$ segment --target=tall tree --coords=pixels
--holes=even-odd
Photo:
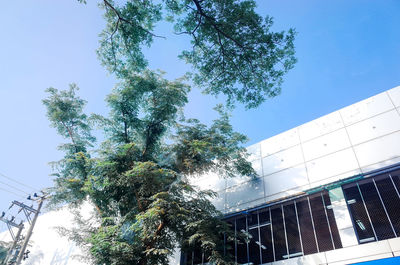
[[[215,107],[220,116],[208,126],[195,119],[187,119],[183,114],[183,108],[188,101],[189,88],[186,77],[172,81],[166,80],[161,72],[150,71],[141,49],[143,45],[150,45],[154,38],[160,37],[153,32],[155,25],[163,19],[174,22],[176,34],[186,34],[192,37],[192,49],[182,52],[181,57],[194,66],[194,84],[203,88],[204,92],[216,95],[222,93],[227,96],[227,104],[232,107],[235,102],[241,102],[249,108],[257,106],[268,97],[278,95],[283,76],[295,63],[293,44],[294,31],[274,33],[270,31],[272,19],[267,16],[264,20],[255,11],[255,1],[221,0],[164,0],[160,1],[142,0],[119,1],[103,0],[100,5],[105,11],[106,27],[102,33],[98,53],[102,62],[120,81],[106,99],[110,112],[108,116],[95,115],[87,116],[83,111],[86,102],[75,95],[78,89],[75,84],[65,91],[49,88],[47,98],[43,100],[51,125],[69,142],[60,146],[65,153],[65,158],[55,164],[55,182],[52,200],[53,204],[68,203],[73,207],[89,200],[96,210],[97,225],[90,225],[79,219],[80,229],[66,232],[90,252],[93,264],[139,264],[143,265],[168,264],[168,258],[176,246],[187,251],[195,249],[201,250],[209,260],[217,264],[232,264],[231,256],[225,255],[223,240],[234,240],[226,223],[210,201],[216,194],[211,191],[199,191],[187,180],[212,171],[217,172],[222,178],[240,175],[255,176],[255,172],[246,158],[247,154],[242,145],[247,140],[245,136],[234,131],[229,122],[229,115],[223,105]],[[98,145],[92,135],[95,125],[104,132],[104,141]]]
[[[185,120],[180,113],[187,100],[188,87],[181,80],[167,81],[158,73],[146,71],[142,75],[133,75],[129,81],[121,83],[106,99],[111,110],[109,118],[94,114],[90,119],[82,113],[84,102],[76,96],[76,86],[72,85],[68,91],[59,91],[53,88],[48,89],[49,97],[43,101],[48,110],[48,116],[52,124],[62,136],[68,138],[70,143],[60,146],[66,153],[65,158],[57,163],[58,169],[54,192],[53,202],[67,202],[75,206],[87,199],[96,207],[100,225],[97,229],[85,229],[85,234],[81,234],[81,242],[89,249],[96,264],[167,264],[168,258],[176,246],[189,249],[199,245],[217,265],[228,262],[228,257],[223,256],[222,240],[228,226],[220,219],[221,215],[208,199],[215,195],[210,191],[197,191],[188,181],[188,176],[196,176],[212,170],[226,176],[241,175],[256,175],[250,163],[246,161],[246,151],[240,145],[246,141],[246,137],[233,131],[226,113],[219,107],[220,116],[211,126],[207,126],[194,119]],[[90,133],[90,121],[93,121],[105,131],[106,139],[96,151],[96,157],[89,149],[94,139]]]

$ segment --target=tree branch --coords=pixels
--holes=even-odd
[[[129,24],[133,26],[137,27],[142,30],[154,37],[162,38],[166,39],[166,37],[157,35],[150,31],[146,29],[141,26],[131,22],[123,17],[122,16],[118,10],[108,1],[107,0],[103,0],[104,3],[106,7],[110,8],[116,15],[118,19],[118,21],[121,21]]]
[[[243,49],[245,48],[241,43],[236,40],[231,36],[227,34],[217,26],[216,19],[206,14],[203,9],[201,5],[201,1],[197,0],[192,0],[196,6],[197,9],[200,15],[206,18],[210,23],[214,29],[225,37],[229,39],[235,43],[235,44]]]
[[[73,134],[71,130],[71,128],[70,128],[66,125],[64,121],[61,120],[62,125],[65,127],[68,133],[75,148],[75,152],[77,153],[78,151],[76,143],[74,139]]]

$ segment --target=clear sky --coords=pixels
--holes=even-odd
[[[100,65],[95,52],[98,45],[98,35],[104,24],[97,2],[92,0],[85,6],[74,0],[26,0],[22,1],[4,1],[0,13],[0,164],[0,173],[38,189],[51,186],[51,168],[47,163],[62,158],[56,147],[63,141],[49,125],[41,100],[46,96],[44,91],[49,85],[63,90],[73,81],[81,87],[79,94],[88,101],[87,113],[107,114],[104,98],[111,90],[115,81]],[[245,134],[250,138],[249,145],[396,86],[400,85],[400,2],[396,0],[337,0],[333,1],[303,0],[257,0],[259,14],[274,16],[276,30],[295,28],[298,33],[295,43],[299,62],[286,77],[281,96],[265,102],[259,109],[247,111],[240,107],[233,112],[232,122],[236,130]],[[178,77],[191,69],[176,57],[180,50],[188,45],[187,39],[164,32],[172,28],[167,23],[156,28],[156,33],[167,36],[166,40],[160,39],[155,41],[154,46],[146,51],[152,69],[161,69],[167,72],[168,79]],[[186,108],[187,116],[198,118],[204,122],[209,122],[214,116],[212,108],[216,102],[213,98],[201,95],[197,89],[193,88],[190,104]],[[15,199],[23,200],[25,196],[20,190],[31,192],[30,188],[11,181],[0,175],[0,211],[7,208],[10,202]],[[5,184],[16,186],[19,190],[15,190]],[[5,189],[17,194],[7,193]]]

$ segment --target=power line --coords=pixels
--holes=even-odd
[[[28,195],[30,194],[25,191],[14,186],[2,181],[0,181],[0,183],[1,183],[20,192],[24,193]]]
[[[0,172],[0,176],[1,176],[16,183],[25,187],[31,190],[36,191],[41,191],[38,189],[33,187],[18,181],[12,178],[7,176]]]
[[[2,190],[14,195],[25,199],[25,197],[12,191],[5,189],[1,187],[0,186],[0,190]]]

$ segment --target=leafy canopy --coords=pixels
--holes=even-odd
[[[59,147],[65,154],[62,160],[54,163],[55,180],[52,199],[53,205],[68,204],[75,208],[87,200],[97,209],[93,220],[86,220],[77,213],[78,229],[63,232],[89,252],[92,263],[120,265],[137,264],[143,265],[166,264],[174,249],[178,247],[185,251],[201,250],[210,262],[217,264],[232,264],[232,259],[224,249],[224,240],[235,240],[221,214],[210,201],[217,195],[211,191],[199,191],[189,180],[212,171],[223,177],[241,176],[256,176],[255,172],[247,160],[247,154],[242,145],[247,140],[245,136],[234,131],[229,121],[229,115],[221,104],[215,108],[220,116],[208,126],[193,118],[186,118],[183,114],[183,108],[187,102],[190,89],[188,76],[172,81],[165,79],[162,72],[147,70],[147,62],[142,52],[143,45],[150,45],[154,39],[160,37],[153,32],[155,25],[163,19],[175,23],[176,34],[190,35],[192,48],[183,52],[180,57],[193,66],[194,71],[191,75],[196,86],[202,87],[205,93],[226,95],[228,107],[239,101],[249,108],[259,106],[266,98],[279,94],[282,77],[295,63],[293,42],[295,31],[271,32],[272,21],[270,17],[263,18],[255,12],[255,2],[251,0],[162,0],[158,1],[144,0],[117,1],[103,0],[99,4],[104,10],[106,26],[102,33],[98,53],[100,60],[108,70],[118,78],[119,82],[106,99],[110,111],[108,116],[93,114],[88,116],[84,112],[85,101],[77,95],[78,87],[73,83],[68,90],[47,89],[48,97],[43,100],[50,123],[68,142]],[[105,139],[99,144],[93,135],[96,128],[102,131]]]
[[[221,220],[221,216],[209,200],[216,195],[210,191],[198,191],[188,182],[188,176],[194,177],[210,171],[215,171],[226,176],[243,175],[256,175],[250,164],[246,159],[246,151],[240,145],[246,141],[246,137],[233,131],[227,115],[220,106],[217,110],[222,114],[209,127],[193,119],[184,119],[181,108],[186,104],[189,88],[182,80],[166,81],[160,73],[146,71],[142,74],[132,76],[130,80],[120,83],[106,99],[111,111],[108,117],[97,115],[88,116],[83,113],[84,102],[76,95],[77,87],[73,84],[68,91],[59,91],[53,88],[48,89],[49,97],[44,100],[52,126],[71,143],[60,146],[65,152],[65,157],[57,163],[55,185],[53,189],[53,203],[67,203],[77,206],[87,199],[96,207],[99,226],[75,231],[73,238],[89,250],[95,264],[168,264],[168,258],[176,246],[186,249],[192,249],[200,244],[201,248],[218,264],[227,264],[230,258],[223,255],[223,236],[228,226]],[[105,141],[94,150],[90,148],[94,143],[94,139],[91,135],[91,127],[95,124],[105,132]]]
[[[131,71],[141,71],[147,66],[147,62],[142,52],[142,46],[150,46],[155,38],[164,38],[152,32],[157,24],[163,20],[174,23],[175,34],[182,35],[188,35],[191,39],[191,48],[182,52],[180,57],[193,66],[193,80],[196,85],[203,88],[204,93],[215,95],[222,94],[227,96],[228,103],[231,107],[237,101],[244,104],[248,108],[258,107],[266,98],[275,96],[280,93],[283,77],[294,65],[296,61],[294,54],[294,40],[295,32],[292,28],[287,31],[273,32],[271,28],[273,24],[272,18],[268,16],[264,18],[255,12],[256,5],[254,0],[165,0],[158,1],[142,0],[118,1],[118,4],[111,0],[103,0],[100,4],[105,11],[106,27],[101,34],[100,46],[98,53],[103,64],[120,78],[124,78],[130,75]]]

